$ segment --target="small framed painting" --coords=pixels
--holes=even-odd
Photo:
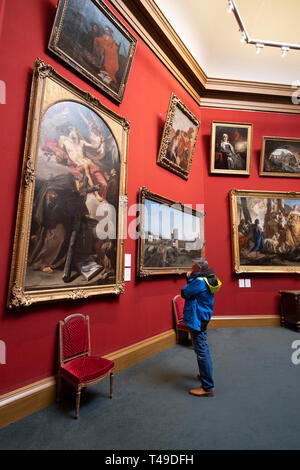
[[[252,138],[252,124],[240,123],[218,122],[212,121],[211,142],[210,167],[210,174],[239,175],[250,175]]]
[[[170,101],[166,120],[157,160],[158,164],[181,177],[187,180],[190,172],[193,156],[195,146],[199,129],[200,123],[196,116],[183,104],[183,102],[172,93]]]
[[[233,271],[237,273],[249,272],[254,273],[300,273],[300,192],[282,192],[237,190],[233,189],[230,193],[230,200],[231,222]]]
[[[204,237],[204,212],[171,200],[151,192],[145,187],[139,189],[138,219],[139,223],[137,241],[138,241],[137,258],[137,276],[143,277],[166,274],[182,274],[191,269],[193,259],[197,258],[202,256],[205,244]]]
[[[137,40],[101,0],[60,0],[57,11],[49,43],[49,49],[69,65],[84,76],[117,101],[121,103],[123,98],[129,73],[136,47]]]
[[[260,176],[294,177],[299,179],[300,175],[300,138],[270,137],[263,137],[260,162]]]

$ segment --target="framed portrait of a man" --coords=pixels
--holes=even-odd
[[[252,138],[252,124],[222,122],[212,121],[211,138],[210,167],[210,174],[239,175],[250,175]]]
[[[183,178],[187,180],[190,172],[196,142],[200,124],[198,119],[174,93],[172,93],[165,123],[157,160],[157,164],[165,168]]]
[[[300,193],[292,192],[260,191],[237,190],[233,189],[230,193],[230,204],[232,239],[232,252],[233,270],[237,273],[247,272],[272,273],[300,273]]]
[[[122,102],[137,43],[136,39],[107,6],[102,0],[60,0],[57,11],[48,47],[52,52],[118,102]]]
[[[261,156],[260,161],[260,176],[290,177],[299,178],[300,176],[300,138],[272,137],[266,137],[264,136],[262,140]]]
[[[52,67],[37,58],[34,70],[20,189],[8,297],[9,308],[30,305],[34,303],[68,299],[86,298],[102,294],[121,294],[124,290],[123,270],[125,221],[126,217],[127,144],[130,125],[126,119],[112,112],[91,95],[82,91],[60,76]]]

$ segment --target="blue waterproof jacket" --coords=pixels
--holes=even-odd
[[[201,321],[207,323],[211,318],[213,312],[214,300],[214,295],[210,292],[209,288],[200,273],[197,273],[187,280],[187,285],[181,290],[181,295],[185,300],[185,304],[183,313],[184,315],[183,322],[194,330],[201,331]]]

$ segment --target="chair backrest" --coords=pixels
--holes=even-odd
[[[86,355],[90,355],[90,336],[89,317],[81,314],[73,314],[63,319],[65,320],[59,322],[59,329],[60,363],[62,364],[74,358]]]
[[[184,305],[185,301],[184,300],[180,295],[176,295],[173,299],[173,307],[174,315],[176,323],[179,323],[183,321],[183,313]]]

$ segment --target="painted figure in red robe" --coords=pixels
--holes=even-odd
[[[105,28],[105,32],[102,36],[94,38],[94,53],[99,59],[100,63],[103,63],[104,68],[107,73],[112,81],[117,84],[116,74],[119,69],[119,65],[118,48],[113,38],[111,29],[107,25]]]

